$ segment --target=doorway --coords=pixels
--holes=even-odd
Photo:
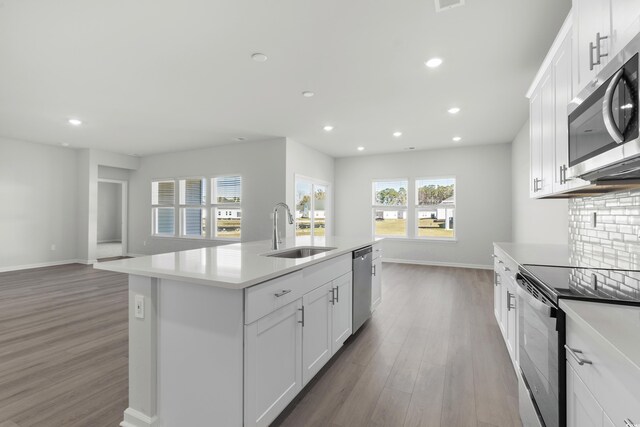
[[[96,256],[97,260],[127,256],[127,181],[104,179],[98,179],[98,186],[97,238]]]

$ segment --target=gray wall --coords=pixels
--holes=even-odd
[[[99,182],[98,187],[98,194],[97,239],[98,243],[105,242],[120,242],[122,238],[122,185],[117,183]]]
[[[530,148],[529,121],[527,121],[518,134],[512,145],[512,157],[511,164],[513,169],[512,174],[513,183],[512,190],[512,218],[513,224],[512,241],[516,243],[561,244],[568,244],[568,203],[566,199],[543,200],[529,198],[530,160]]]
[[[76,258],[77,211],[76,206],[78,187],[76,181],[77,162],[75,150],[6,139],[0,139],[0,198],[3,202],[0,211],[0,270],[73,260]],[[55,245],[54,251],[51,245]]]
[[[207,177],[225,174],[240,174],[243,179],[242,194],[243,198],[242,241],[264,240],[270,238],[272,208],[277,202],[286,200],[285,188],[286,158],[286,139],[281,139],[225,145],[204,149],[156,155],[142,158],[139,169],[131,173],[129,201],[129,252],[133,254],[152,254],[212,246],[229,243],[225,241],[205,239],[193,239],[151,236],[151,181],[155,179],[203,176]]]
[[[373,179],[410,178],[455,176],[457,180],[456,212],[457,242],[415,240],[405,239],[387,239],[384,243],[385,258],[431,264],[474,266],[489,266],[493,241],[511,241],[511,144],[492,145],[409,152],[395,154],[342,158],[336,160],[335,203],[338,235],[353,235],[370,236],[372,232],[372,212],[371,185]]]

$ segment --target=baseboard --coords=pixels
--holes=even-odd
[[[82,260],[74,259],[68,260],[54,261],[48,262],[38,263],[23,265],[14,266],[0,267],[0,272],[7,272],[23,270],[48,267],[63,265],[79,263],[83,264],[86,263]]]
[[[125,410],[124,415],[124,420],[120,423],[120,427],[159,427],[158,419],[156,416],[150,417],[136,410],[129,407]]]
[[[97,242],[98,244],[109,243],[122,243],[122,241],[120,240],[102,240]]]
[[[131,257],[141,257],[148,256],[150,255],[143,254],[127,253],[128,254],[125,256]]]
[[[88,265],[92,265],[96,263],[97,261],[97,259],[91,260],[80,259],[76,260],[76,262],[81,264]]]
[[[389,263],[414,264],[415,265],[438,266],[449,267],[463,268],[476,269],[480,269],[493,270],[493,265],[468,264],[462,263],[439,262],[437,261],[411,260],[390,258],[384,257],[382,262]]]

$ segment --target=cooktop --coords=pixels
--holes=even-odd
[[[524,264],[519,270],[519,274],[531,282],[551,300],[557,303],[560,298],[617,302],[628,304],[640,304],[640,271],[583,267],[530,265]]]

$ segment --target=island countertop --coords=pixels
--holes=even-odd
[[[324,237],[313,237],[305,236],[284,239],[277,252],[296,247],[331,247],[335,249],[305,258],[293,259],[263,256],[272,252],[270,240],[246,242],[146,256],[94,264],[94,268],[134,275],[175,280],[230,289],[243,289],[257,284],[348,253],[360,248],[371,245],[376,242],[371,237],[367,238],[330,236]]]

